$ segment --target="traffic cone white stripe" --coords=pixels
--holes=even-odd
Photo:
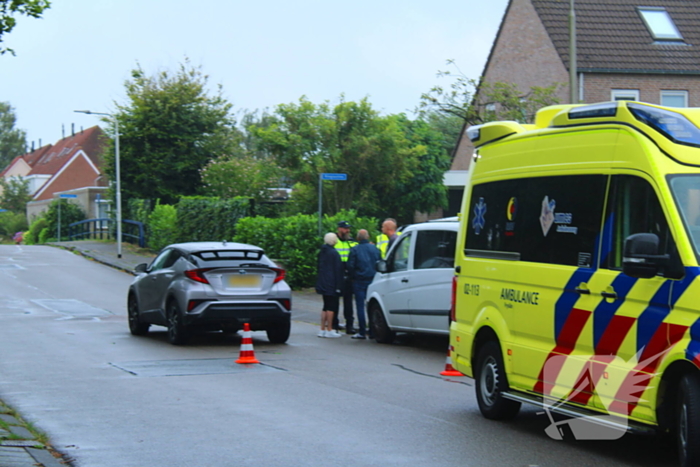
[[[445,370],[439,373],[444,376],[450,376],[457,377],[464,376],[462,373],[454,369],[452,365],[451,354],[451,349],[452,348],[448,347],[447,355],[446,359]]]

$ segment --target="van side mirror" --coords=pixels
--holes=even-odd
[[[659,239],[657,235],[652,233],[639,233],[631,235],[625,240],[623,258],[623,273],[631,277],[642,278],[651,278],[657,275],[660,270],[670,264],[670,255],[658,255],[659,245]]]
[[[147,263],[141,263],[136,266],[134,270],[137,273],[143,273],[147,272]]]
[[[387,264],[385,260],[380,260],[375,263],[375,269],[380,273],[386,273],[387,271]]]

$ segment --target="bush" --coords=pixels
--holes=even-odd
[[[322,221],[322,231],[320,237],[318,230],[318,215],[298,215],[284,218],[274,219],[259,217],[252,217],[240,219],[236,227],[236,241],[255,245],[263,248],[268,256],[275,260],[279,260],[287,271],[286,280],[293,289],[312,287],[315,283],[317,271],[317,258],[319,250],[323,242],[322,237],[328,232],[335,232],[339,221],[346,220],[353,226],[351,231],[356,232],[360,229],[365,229],[369,231],[371,238],[376,238],[378,221],[374,218],[359,218],[354,211],[343,211],[333,216],[326,216]]]
[[[47,228],[48,224],[46,218],[42,216],[34,220],[29,228],[28,232],[24,236],[23,240],[25,244],[30,245],[39,243],[39,237],[40,233],[43,229]]]
[[[0,235],[5,235],[11,237],[17,232],[26,230],[28,227],[28,222],[24,213],[14,213],[9,211],[0,213]]]
[[[215,197],[185,197],[180,199],[177,206],[177,224],[179,228],[178,241],[214,241],[233,240],[236,226],[239,219],[250,215],[251,209],[250,199],[241,197],[222,199]]]
[[[148,242],[148,247],[156,251],[158,251],[168,245],[176,242],[178,237],[177,210],[174,206],[158,204],[148,217],[147,228],[149,233]]]
[[[81,221],[86,219],[85,213],[80,206],[71,203],[64,199],[58,199],[51,202],[48,210],[44,216],[47,222],[47,226],[53,235],[57,232],[58,224],[58,216],[59,204],[60,208],[61,237],[59,240],[66,239],[69,224]]]
[[[46,227],[40,231],[38,241],[39,244],[44,244],[50,241],[54,241],[56,239],[52,237],[52,232],[50,228]]]

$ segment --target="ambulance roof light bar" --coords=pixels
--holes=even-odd
[[[568,118],[572,120],[576,119],[599,118],[606,118],[615,117],[617,114],[618,102],[607,102],[605,103],[583,106],[572,108],[568,113]]]
[[[627,106],[629,110],[636,119],[654,129],[675,143],[695,147],[700,147],[700,130],[687,118],[683,115],[679,113],[655,107],[632,103],[628,103]]]

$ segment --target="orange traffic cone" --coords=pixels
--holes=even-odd
[[[242,364],[256,364],[261,363],[255,358],[252,340],[252,332],[250,329],[249,323],[245,323],[244,325],[242,341],[241,346],[239,359],[235,361],[235,363]]]
[[[451,356],[451,350],[448,346],[445,369],[444,371],[440,372],[440,375],[446,376],[459,377],[465,376],[462,373],[454,369],[452,365]]]

